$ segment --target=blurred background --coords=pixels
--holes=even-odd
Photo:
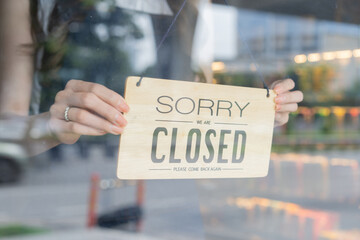
[[[61,145],[34,158],[24,158],[19,149],[6,143],[0,144],[0,239],[14,235],[71,231],[99,226],[113,229],[139,233],[162,239],[259,240],[347,240],[360,239],[360,123],[360,2],[356,0],[237,0],[229,1],[229,7],[222,1],[191,0],[187,3],[170,34],[158,52],[156,48],[182,3],[174,0],[162,1],[160,8],[152,7],[138,9],[124,0],[81,1],[87,4],[81,19],[70,23],[66,41],[61,45],[62,59],[60,67],[39,72],[34,76],[39,78],[42,86],[40,112],[47,111],[53,102],[55,94],[63,88],[69,79],[80,79],[100,83],[123,94],[126,76],[132,75],[262,88],[261,74],[269,85],[277,79],[292,78],[296,83],[296,89],[303,91],[305,99],[286,125],[275,129],[269,175],[261,179],[191,180],[176,180],[123,182],[115,179],[119,138],[113,136],[95,137],[82,137],[75,145]],[[59,51],[56,39],[50,39],[47,45],[48,51]],[[69,19],[73,13],[64,7],[61,13]]]

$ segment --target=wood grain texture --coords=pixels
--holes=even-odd
[[[119,151],[117,176],[121,179],[188,179],[211,178],[239,178],[262,177],[267,175],[269,165],[275,114],[274,92],[267,98],[265,89],[251,88],[148,78],[144,78],[140,86],[135,86],[140,77],[128,77],[126,85],[125,98],[130,107],[129,113],[125,116],[129,123],[121,137]]]

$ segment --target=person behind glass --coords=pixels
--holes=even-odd
[[[36,26],[42,28],[44,40],[51,34],[47,32],[49,24],[56,24],[52,11],[58,3],[54,0],[0,0],[0,85],[0,117],[2,126],[9,124],[9,133],[16,123],[26,131],[17,141],[26,148],[29,155],[35,155],[62,143],[69,144],[75,143],[81,135],[101,136],[108,133],[117,135],[123,133],[127,123],[124,114],[130,110],[128,105],[121,95],[103,85],[82,80],[69,80],[64,89],[56,94],[54,103],[46,113],[29,115],[29,107],[31,103],[31,92],[38,86],[33,77],[35,70],[44,55],[43,50],[27,46],[36,46],[39,40],[34,33]],[[284,124],[288,121],[289,113],[297,110],[298,104],[303,98],[303,94],[299,91],[291,91],[295,86],[294,81],[290,79],[275,81],[271,86],[277,94],[276,100],[276,108],[275,125],[279,126]],[[0,137],[2,141],[6,141],[6,137]],[[168,0],[167,4],[171,5],[172,0]],[[40,22],[38,26],[33,22]]]

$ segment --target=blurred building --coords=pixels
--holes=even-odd
[[[238,48],[236,58],[232,59],[224,59],[218,58],[217,60],[225,60],[227,72],[235,72],[250,73],[259,70],[265,75],[284,75],[291,65],[298,64],[302,64],[306,63],[315,64],[325,64],[330,66],[337,72],[336,79],[330,89],[336,90],[349,88],[359,79],[360,73],[360,42],[359,37],[360,29],[358,25],[347,23],[342,23],[325,20],[320,20],[308,17],[303,17],[241,9],[237,11],[238,21],[238,33],[237,38]]]

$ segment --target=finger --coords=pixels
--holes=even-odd
[[[87,110],[74,107],[70,107],[68,111],[68,118],[73,122],[77,122],[83,125],[85,125],[89,127],[95,128],[101,131],[103,131],[114,134],[120,134],[123,132],[123,128],[121,128],[100,117],[99,116],[88,111]],[[55,104],[51,106],[50,110],[51,116],[62,120],[65,120],[64,112],[66,108],[66,105],[62,104]]]
[[[95,113],[100,116],[112,123],[119,126],[123,127],[127,125],[127,122],[122,113],[113,107],[102,100],[96,95],[92,93],[77,92],[77,93],[72,94],[67,100],[67,105],[80,108],[84,108],[91,112]]]
[[[283,80],[277,81],[273,88],[274,90],[277,94],[281,94],[286,92],[289,91],[295,87],[295,82],[291,79],[287,79]]]
[[[73,121],[67,122],[63,121],[59,119],[55,119],[50,120],[52,121],[52,128],[55,133],[63,134],[64,133],[83,135],[100,136],[105,134],[107,133],[98,129],[89,127],[76,122],[71,122]]]
[[[278,126],[284,125],[284,124],[288,122],[289,118],[289,114],[287,113],[276,113],[275,116],[275,125]]]
[[[275,89],[273,88],[278,84],[284,80],[277,80],[273,82],[270,87],[271,89]]]
[[[303,99],[303,93],[300,91],[292,91],[294,92],[289,92],[277,95],[275,99],[275,103],[280,104],[297,103],[301,102]]]
[[[110,105],[122,112],[127,112],[129,111],[129,107],[126,102],[124,98],[119,94],[114,91],[111,90],[102,85],[94,83],[78,80],[71,80],[66,84],[66,89],[70,89],[75,92],[89,92],[93,93],[99,97],[101,99]]]
[[[72,107],[71,109],[70,107],[68,114],[69,118],[71,121],[79,123],[86,126],[110,133],[117,135],[122,133],[124,129],[111,123],[103,118],[102,118],[83,109]]]
[[[294,103],[290,104],[287,104],[283,105],[277,104],[276,107],[276,112],[283,113],[295,112],[298,108],[298,104]]]

